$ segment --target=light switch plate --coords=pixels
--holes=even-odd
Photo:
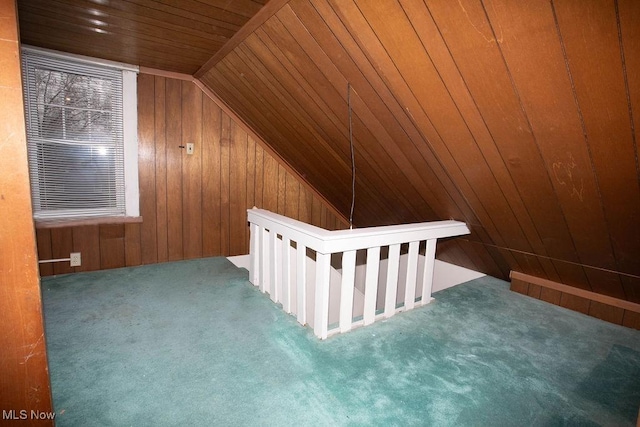
[[[187,143],[186,146],[186,153],[190,155],[194,153],[194,143]]]

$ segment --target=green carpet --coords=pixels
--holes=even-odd
[[[640,332],[620,327],[508,291],[508,283],[487,276],[437,293],[433,304],[321,342],[247,282],[248,274],[221,257],[48,278],[42,280],[50,371],[57,426],[263,426],[424,425],[429,426],[634,425],[640,403]]]

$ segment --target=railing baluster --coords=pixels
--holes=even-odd
[[[269,271],[269,263],[270,259],[268,242],[269,238],[269,231],[265,228],[261,228],[260,238],[260,242],[261,248],[259,261],[260,267],[259,266],[260,271],[259,275],[261,279],[259,288],[262,293],[269,291],[270,278],[268,273]]]
[[[397,225],[358,229],[329,231],[260,209],[248,209],[251,234],[250,239],[250,253],[249,280],[263,292],[267,292],[275,303],[281,302],[284,310],[289,313],[295,311],[298,322],[304,325],[309,319],[307,309],[313,310],[313,332],[321,339],[338,332],[345,332],[363,324],[368,325],[375,322],[377,305],[384,305],[383,316],[388,318],[395,314],[399,295],[399,286],[404,285],[404,310],[415,308],[419,259],[419,247],[422,240],[426,241],[425,266],[423,272],[422,305],[430,303],[433,284],[433,271],[437,239],[469,234],[469,229],[464,223],[452,220],[429,223]],[[356,251],[367,249],[364,296],[363,319],[353,322],[355,302],[360,307],[359,294],[355,294]],[[342,281],[339,295],[331,294],[331,253],[343,253]],[[384,302],[378,299],[379,285],[383,278],[379,275],[381,246],[388,246],[389,251]],[[409,244],[406,275],[406,280],[399,285],[400,255],[403,244]],[[307,248],[316,252],[315,269],[315,282],[312,277],[307,284],[307,264],[314,265],[307,255]],[[335,310],[339,310],[339,327],[329,331],[329,318],[334,319]],[[331,299],[335,300],[340,299],[339,307],[330,307]],[[290,272],[294,262],[297,270],[294,278]],[[295,260],[291,252],[294,245],[296,249]]]
[[[376,298],[377,298],[378,282],[380,258],[380,247],[378,246],[367,249],[365,281],[365,295],[363,319],[364,325],[368,325],[374,322],[375,318]]]
[[[307,324],[306,313],[306,247],[298,242],[297,241],[296,260],[296,272],[297,278],[296,282],[297,290],[297,309],[296,313],[298,322],[303,325]]]
[[[409,247],[407,265],[405,288],[405,295],[404,302],[405,310],[410,310],[414,308],[415,304],[416,285],[417,273],[417,267],[419,243],[418,241],[409,242]]]
[[[386,291],[385,300],[384,317],[388,318],[393,316],[395,313],[397,294],[398,274],[399,266],[400,244],[394,244],[389,246],[389,253],[387,273]]]
[[[355,280],[355,269],[356,251],[354,250],[343,252],[342,265],[342,272],[341,293],[339,319],[340,332],[345,332],[350,331],[353,317],[354,282]]]
[[[270,236],[269,246],[270,256],[270,292],[271,300],[275,302],[279,302],[279,287],[280,285],[277,277],[279,256],[278,257],[277,244],[278,240],[276,231],[271,231]]]
[[[364,294],[364,309],[363,320],[365,325],[369,325],[374,322],[376,315],[376,300],[378,296],[378,277],[380,270],[380,246],[375,246],[377,247],[367,249],[367,265],[365,273]]]
[[[259,260],[260,254],[260,239],[261,227],[251,222],[250,227],[250,282],[255,286],[260,286],[260,277],[259,270],[260,264]]]
[[[283,236],[282,241],[282,304],[283,308],[287,313],[291,313],[291,268],[290,247],[291,243],[290,239]]]
[[[423,280],[422,297],[421,304],[425,305],[431,302],[431,298],[433,279],[433,274],[435,261],[436,243],[437,239],[431,239],[426,242],[425,261],[423,275]]]
[[[316,272],[315,295],[314,334],[321,339],[326,339],[328,330],[329,298],[330,276],[330,254],[325,254],[317,252],[316,257]]]

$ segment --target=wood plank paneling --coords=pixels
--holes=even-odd
[[[298,215],[299,220],[306,223],[310,224],[312,219],[311,213],[312,211],[312,195],[304,187],[300,186],[299,192]]]
[[[47,353],[36,247],[36,237],[33,225],[22,88],[16,4],[13,0],[1,0],[0,5],[0,44],[0,97],[2,104],[0,112],[0,205],[0,301],[2,324],[0,331],[1,372],[0,389],[0,408],[7,412],[14,410],[17,418],[22,410],[49,413],[53,410],[47,362]],[[54,426],[53,420],[40,420],[32,418],[17,422],[29,426]],[[46,249],[48,241],[37,246]],[[10,424],[3,415],[2,424]],[[41,237],[47,233],[39,233]]]
[[[551,303],[551,304],[560,305],[561,297],[562,293],[559,291],[551,289],[545,288],[544,287],[541,291],[540,296],[539,298],[544,301]]]
[[[203,198],[202,202],[203,256],[214,256],[221,255],[221,223],[220,218],[221,198],[214,196],[221,194],[220,179],[220,147],[222,111],[216,104],[206,97],[203,101],[203,142],[202,146],[203,158],[202,172],[203,176],[202,190]]]
[[[633,125],[628,84],[625,80],[637,74],[623,64],[623,51],[618,10],[611,2],[595,1],[584,4],[574,1],[562,1],[554,4],[558,27],[566,53],[568,67],[575,89],[575,97],[579,105],[587,144],[591,154],[592,168],[600,190],[599,194],[607,224],[607,229],[613,251],[600,251],[601,260],[599,266],[640,276],[640,263],[638,257],[640,246],[640,183],[638,177],[637,148]],[[636,51],[627,55],[629,60],[636,61],[640,54]],[[637,15],[639,7],[637,2],[634,7]],[[634,10],[625,8],[625,14]],[[633,35],[626,40],[633,42]],[[607,290],[613,289],[612,284]]]
[[[235,121],[193,83],[185,80],[141,74],[138,93],[139,111],[139,150],[140,200],[142,223],[38,229],[38,250],[41,259],[51,259],[54,253],[66,259],[71,251],[81,252],[83,266],[71,269],[68,262],[44,265],[41,275],[66,272],[96,270],[207,256],[236,255],[249,253],[249,232],[246,220],[246,209],[255,206],[289,214],[296,219],[311,218],[312,203],[325,210],[325,224],[345,228],[344,220],[338,220],[317,196],[267,152]],[[195,153],[189,156],[178,145],[195,142]],[[308,209],[300,209],[303,198]]]
[[[340,72],[336,77],[334,72],[330,78],[335,81],[338,77],[351,83],[353,88],[353,109],[355,134],[356,141],[362,140],[363,152],[372,153],[378,164],[372,160],[373,174],[386,175],[391,173],[390,190],[384,193],[398,193],[404,195],[399,203],[395,203],[390,216],[384,203],[378,203],[367,210],[368,199],[361,196],[359,206],[369,212],[361,222],[365,225],[388,223],[389,219],[381,220],[399,214],[403,215],[395,221],[403,222],[414,216],[437,217],[433,212],[433,207],[424,201],[426,196],[436,198],[446,206],[452,207],[449,195],[440,192],[441,186],[431,185],[439,180],[429,168],[422,168],[420,173],[416,167],[422,156],[409,138],[415,137],[415,128],[410,136],[401,130],[399,121],[408,119],[403,111],[398,118],[391,109],[395,106],[392,95],[355,39],[350,36],[348,31],[330,5],[320,1],[311,6],[305,2],[290,2],[292,11],[312,35],[314,42],[306,42],[305,47],[318,46],[329,59],[330,71],[334,66]],[[288,21],[287,15],[282,14],[282,18],[293,31],[297,23]],[[315,60],[322,59],[318,53],[308,53]],[[344,110],[327,113],[346,116]],[[376,184],[375,188],[379,191],[383,191],[383,186]],[[441,194],[433,195],[431,188],[435,189]],[[317,92],[314,97],[323,97],[323,93]],[[376,220],[375,217],[379,213],[385,215]],[[345,208],[351,204],[348,197]],[[338,93],[342,89],[336,86]],[[459,215],[451,211],[452,216]],[[326,60],[319,62],[324,65]]]
[[[300,186],[298,181],[289,173],[287,173],[285,179],[285,216],[299,218],[299,200]]]
[[[255,156],[255,171],[254,194],[254,206],[263,205],[264,183],[264,158],[265,154],[264,150],[260,145],[256,143],[255,148],[256,149]]]
[[[230,219],[231,214],[230,209],[230,194],[231,190],[230,165],[230,154],[232,142],[232,121],[229,116],[223,115],[221,123],[220,152],[220,220],[221,228],[220,241],[221,253],[230,253],[231,228]]]
[[[245,171],[246,173],[246,191],[245,206],[248,210],[255,206],[255,196],[256,154],[256,144],[254,139],[248,135],[247,138],[246,165],[254,165],[254,167],[247,167]],[[244,247],[249,247],[250,234],[246,228]]]
[[[37,251],[39,260],[46,260],[53,259],[52,255],[51,236],[51,230],[47,229],[38,229],[36,231]],[[41,276],[53,275],[53,265],[50,263],[43,263],[39,265],[39,271]]]
[[[413,132],[418,133],[412,139],[426,163],[436,174],[447,193],[460,211],[456,216],[472,224],[480,223],[487,232],[477,235],[489,244],[505,245],[500,232],[495,228],[495,223],[500,222],[506,227],[516,222],[501,214],[506,209],[496,202],[496,219],[491,218],[482,202],[471,189],[460,168],[452,157],[449,149],[458,145],[446,145],[442,139],[447,136],[442,130],[449,130],[449,140],[469,140],[468,135],[450,129],[459,129],[464,132],[464,125],[455,119],[458,115],[436,74],[431,69],[432,65],[427,61],[410,66],[406,65],[418,60],[399,57],[393,58],[395,37],[387,36],[397,34],[395,27],[406,21],[404,14],[386,4],[383,13],[375,14],[369,9],[363,8],[365,3],[350,7],[340,2],[339,10],[344,16],[343,20],[351,25],[357,25],[358,31],[352,29],[352,33],[357,33],[361,46],[369,51],[368,55],[379,68],[394,70],[397,66],[398,72],[391,71],[384,76],[389,89],[400,96],[403,102],[408,104],[416,126]],[[419,98],[434,102],[429,114],[426,103],[417,104],[415,95],[411,93],[421,86],[428,86],[421,92],[430,94]],[[408,73],[403,74],[400,70],[411,70],[418,69],[431,75],[435,80],[413,77]],[[469,170],[481,170],[480,156],[474,156],[474,160],[468,159],[468,163],[476,163]],[[459,153],[463,156],[472,150],[461,143]],[[518,254],[513,254],[513,262],[519,265],[523,264]],[[491,187],[491,175],[486,179],[487,187]],[[499,192],[494,191],[488,194],[494,199]],[[397,111],[398,120],[404,121],[403,116]],[[511,235],[514,240],[519,236],[512,230]],[[438,129],[436,120],[441,121],[443,125]],[[476,238],[476,230],[472,229],[472,238]],[[388,16],[389,19],[380,20],[379,16]],[[393,28],[385,25],[395,21]],[[406,33],[407,41],[412,41]],[[413,51],[405,48],[401,51]],[[406,125],[404,129],[412,129]],[[425,85],[422,81],[430,82]]]
[[[183,163],[182,159],[184,154],[182,134],[182,82],[174,79],[166,79],[166,129],[166,165],[167,201],[167,236],[168,260],[171,261],[183,259],[184,254],[183,241],[183,175],[182,171]]]
[[[552,8],[548,5],[531,3],[514,9],[506,4],[494,5],[490,8],[489,15],[496,26],[500,28],[505,39],[502,50],[529,120],[541,153],[572,236],[579,261],[589,265],[598,265],[610,269],[615,269],[615,263],[595,177],[592,172],[590,154],[584,138],[580,112],[576,106],[561,44],[557,42],[558,38]],[[620,297],[624,295],[619,279],[614,276],[609,284],[606,275],[588,270],[584,272],[594,290]],[[551,109],[545,106],[544,99],[553,98],[557,108]],[[509,36],[516,32],[520,33],[524,30],[532,36],[515,38]],[[524,56],[519,53],[524,49],[532,54]],[[589,228],[589,233],[580,232]]]
[[[277,15],[275,19],[265,22],[265,28],[270,34],[259,33],[257,38],[270,51],[270,57],[261,56],[269,65],[282,67],[289,72],[293,79],[266,79],[271,87],[278,92],[277,98],[285,99],[291,111],[296,111],[298,127],[302,133],[309,132],[309,136],[301,138],[308,140],[315,140],[322,146],[326,146],[328,151],[340,164],[343,169],[342,173],[349,173],[349,158],[348,145],[337,142],[347,138],[347,128],[345,110],[347,80],[336,70],[330,68],[332,74],[323,74],[317,63],[328,63],[328,59],[321,49],[315,49],[315,43],[289,8],[285,6]],[[378,178],[374,184],[363,178],[360,191],[369,192],[375,187],[390,185],[384,178],[387,172],[378,168],[378,174],[366,174]],[[359,167],[366,170],[372,167],[368,163],[372,160],[369,151],[359,150],[359,155],[363,154],[358,163]],[[244,55],[245,62],[250,63],[252,68],[258,69],[263,65],[252,60],[250,56]],[[281,54],[273,47],[273,43],[277,46],[285,45],[289,48]],[[338,179],[338,184],[346,189],[345,184],[350,181],[344,177]],[[335,113],[327,116],[321,111],[328,108]],[[297,45],[305,42],[309,45],[303,50],[302,46],[296,49]],[[257,73],[257,77],[263,79],[270,74]],[[408,197],[398,201],[398,205],[403,205],[402,201],[416,199]],[[258,49],[258,45],[247,43],[247,47]],[[402,192],[409,186],[405,185],[396,187]],[[255,73],[247,73],[246,77],[250,80]],[[355,127],[359,125],[359,119],[356,114]],[[367,127],[359,126],[364,132]],[[309,161],[314,157],[310,152]],[[299,108],[304,104],[308,108]],[[329,181],[326,173],[324,178]]]
[[[107,269],[124,267],[126,265],[125,256],[125,244],[124,231],[125,229],[123,224],[116,224],[112,225],[99,225],[99,243],[100,263],[101,269]]]
[[[612,307],[605,304],[594,301],[591,301],[588,314],[593,317],[594,317],[613,323],[618,324],[622,324],[625,310],[617,307]]]
[[[181,151],[182,159],[182,223],[183,229],[182,234],[185,259],[202,257],[202,134],[202,91],[190,82],[182,81],[182,130],[181,145],[186,147],[186,143],[194,143],[194,154],[187,154],[185,147]]]
[[[53,259],[69,258],[71,252],[73,252],[73,236],[72,229],[68,228],[51,229],[51,234],[52,250],[51,254]],[[64,274],[73,272],[73,270],[68,263],[62,262],[62,263],[53,263],[53,274]]]
[[[100,231],[98,225],[89,225],[91,226],[75,227],[72,229],[73,245],[73,252],[80,252],[81,256],[81,266],[73,268],[76,272],[85,271],[92,271],[99,270],[101,267],[100,251],[96,251],[95,248],[100,248]]]
[[[634,302],[640,298],[640,178],[636,132],[640,97],[638,33],[639,2],[594,0],[586,6],[576,0],[525,3],[500,0],[461,0],[457,2],[410,0],[375,2],[363,0],[291,0],[200,78],[264,138],[295,169],[305,174],[305,179],[346,216],[350,202],[349,188],[344,86],[349,81],[353,90],[356,156],[358,163],[356,226],[453,218],[468,222],[473,234],[449,245],[439,254],[460,264],[504,278],[514,270]],[[280,181],[264,180],[279,196],[263,201],[279,210],[290,189]],[[311,201],[310,222],[331,227],[325,211]],[[527,286],[527,292],[555,302],[559,296]],[[581,301],[567,299],[565,303],[585,311]],[[275,173],[265,160],[265,176]]]
[[[89,8],[85,2],[74,0],[20,0],[18,4],[22,41],[30,44],[74,53],[167,70],[193,74],[218,51],[248,22],[262,9],[266,1],[244,0],[228,1],[216,0],[205,3],[189,0],[178,2],[161,2],[148,0],[93,2]],[[254,25],[258,25],[261,19],[257,17]]]
[[[423,192],[431,195],[431,187],[437,190],[440,194],[434,197],[448,206],[452,206],[449,202],[451,201],[447,192],[443,192],[441,187],[436,184],[439,180],[447,180],[446,174],[441,174],[439,178],[428,168],[424,168],[421,164],[420,169],[422,174],[432,174],[427,178],[431,181],[429,186],[424,185],[422,176],[417,173],[416,163],[423,154],[411,155],[407,159],[406,151],[415,153],[415,148],[405,143],[401,148],[397,148],[393,139],[406,140],[402,130],[395,124],[389,121],[388,117],[393,117],[389,114],[388,105],[393,105],[393,102],[387,102],[379,98],[378,102],[374,104],[370,98],[358,106],[361,106],[355,110],[356,116],[366,114],[367,116],[366,122],[360,127],[366,132],[371,132],[368,129],[372,127],[376,137],[366,139],[369,143],[374,142],[377,137],[389,135],[389,131],[380,125],[381,121],[393,126],[394,130],[393,137],[388,136],[386,141],[380,147],[390,147],[394,149],[394,155],[389,159],[395,159],[392,161],[404,161],[404,166],[400,169],[404,175],[408,173],[412,175],[411,179],[405,179],[391,190],[385,192],[388,196],[391,192],[394,198],[397,193],[403,193],[408,185],[415,185],[416,182],[420,185]],[[331,32],[340,29],[340,22],[336,20],[335,14],[325,6],[321,17],[313,7],[309,8],[305,2],[294,2],[292,7],[295,13],[283,14],[281,11],[276,18],[286,25],[289,31],[295,31],[299,26],[291,16],[296,16],[302,19],[316,22],[333,17],[334,23],[329,31],[324,31],[320,32],[314,27],[309,29],[313,32],[316,45],[323,46],[331,46],[331,49],[324,48],[325,54],[330,57],[332,61],[337,62],[344,73],[350,77],[356,78],[365,85],[367,85],[367,81],[363,79],[362,74],[357,71],[358,68],[368,64],[369,69],[368,74],[375,77],[373,69],[366,58],[361,53],[357,64],[350,59],[351,52],[345,52],[343,55],[340,51],[345,49],[341,46],[344,40],[337,41]],[[359,206],[362,212],[367,212],[368,221],[373,223],[381,221],[371,220],[373,216],[383,212],[386,218],[391,218],[394,214],[388,215],[388,203],[379,203],[375,205],[370,204],[371,197],[367,198],[360,198]],[[431,210],[424,208],[425,204],[423,198],[416,194],[417,197],[401,198],[400,200],[405,200],[417,201],[423,206],[422,211],[427,213],[427,218],[446,217],[455,216],[462,217],[458,214],[445,213],[442,207],[438,209],[442,212],[438,215],[433,214]],[[340,185],[332,184],[330,190],[334,196],[333,201],[338,205],[342,204],[345,208],[349,205],[350,197],[341,196],[343,201],[337,201],[336,190],[341,187],[345,189],[344,183],[348,183],[349,179],[341,179]],[[366,92],[372,96],[378,97],[380,93],[385,93],[388,99],[393,100],[392,96],[385,87],[382,81],[378,78],[375,88],[370,86]],[[278,39],[278,35],[272,30],[278,26],[272,26],[271,31],[265,34],[269,28],[269,21],[267,21],[265,28],[265,33],[259,33],[263,43],[270,43],[270,38]],[[238,49],[249,53],[254,52],[257,56],[261,51],[252,39],[248,41],[247,45]],[[398,170],[382,166],[377,168],[375,172],[368,175],[377,178],[388,170]],[[312,182],[321,191],[326,182],[330,182],[323,173],[322,178]],[[448,184],[451,192],[457,200],[457,204],[464,207],[465,203],[462,200],[459,193]],[[269,59],[263,55],[259,57],[257,64],[261,61],[267,65],[268,72],[270,67],[276,67],[278,63],[270,62],[263,62]],[[322,77],[318,75],[313,81],[312,87],[318,86],[319,88],[323,87]],[[396,203],[389,204],[396,209],[390,209],[396,213],[401,212],[401,208],[404,202]],[[324,91],[316,90],[312,99],[321,99],[326,96]],[[282,82],[286,83],[290,77],[279,75],[271,82]],[[400,114],[400,118],[405,121],[407,120],[406,113],[400,111],[402,110],[397,108],[396,113]],[[302,63],[298,66],[301,70],[306,70],[310,67],[315,68],[313,63],[309,62],[307,68]],[[288,50],[297,41],[290,43],[280,43],[279,49],[282,45],[286,45]],[[280,56],[280,62],[291,59],[291,55],[287,56]],[[357,99],[361,98],[363,87],[357,89]],[[357,52],[358,47],[352,42],[349,47],[354,51]],[[333,81],[338,81],[341,77],[344,83],[345,77],[337,75],[337,77],[332,77]],[[290,92],[295,92],[295,84],[288,84],[291,88]],[[245,93],[245,98],[256,92],[256,90]],[[295,82],[301,84],[306,83],[298,77]],[[305,167],[301,167],[309,175],[313,173]],[[374,187],[378,191],[383,190],[379,184]],[[337,120],[335,118],[332,122],[337,123],[343,120],[343,117]],[[250,79],[250,70],[243,75]],[[311,57],[318,58],[318,56],[312,53],[308,53]],[[415,128],[413,131],[413,138],[417,137]],[[473,219],[474,215],[465,207]],[[410,216],[404,215],[403,219],[407,220]],[[230,79],[230,75],[226,73],[225,78]],[[438,162],[432,156],[430,161]],[[286,68],[276,68],[283,72]],[[273,97],[262,97],[265,99],[273,99]],[[331,111],[330,114],[335,117],[335,112]],[[278,51],[271,47],[274,54]],[[305,78],[308,78],[308,73],[305,72]],[[307,42],[309,46],[314,44],[311,42]],[[283,152],[285,152],[287,147],[283,147]],[[347,61],[344,65],[340,61]],[[305,160],[310,157],[304,155]],[[472,220],[472,224],[479,221]],[[330,105],[330,102],[326,102],[325,105]],[[371,190],[368,185],[365,189]],[[357,209],[356,214],[356,219],[359,211]],[[368,146],[367,153],[371,150]],[[291,70],[290,66],[285,70]],[[341,31],[345,32],[344,26]],[[335,87],[334,92],[339,90]],[[274,109],[274,113],[279,110]],[[323,63],[327,63],[326,59]],[[375,109],[370,109],[375,106]]]
[[[548,280],[512,271],[511,276],[511,290],[526,295],[586,314],[619,325],[640,329],[640,325],[636,324],[634,320],[640,312],[640,304],[598,293],[583,290]]]
[[[537,228],[542,242],[557,238],[559,243],[546,249],[552,257],[576,261],[575,250],[562,213],[559,207],[542,159],[526,117],[523,113],[518,92],[513,87],[511,77],[495,38],[491,36],[493,30],[490,23],[486,18],[480,3],[471,1],[466,4],[448,4],[437,2],[427,2],[428,8],[448,48],[455,59],[460,73],[466,84],[503,159]],[[576,278],[572,277],[562,278],[585,284],[584,276]],[[474,29],[470,31],[451,32],[453,27]],[[467,14],[471,14],[475,18],[470,21]],[[526,265],[519,265],[520,271]],[[503,111],[510,111],[506,116]]]
[[[139,105],[154,105],[154,113],[155,135],[153,140],[155,143],[155,171],[156,177],[155,184],[155,190],[156,208],[155,213],[157,249],[157,262],[163,262],[169,260],[168,237],[168,228],[167,193],[168,189],[167,176],[167,145],[166,130],[167,126],[166,113],[166,78],[155,76],[155,90],[153,99],[145,98],[143,93],[139,93]],[[153,240],[144,241],[143,248],[148,244],[153,248]],[[152,264],[153,258],[149,257],[147,262]],[[146,167],[139,162],[139,169]],[[145,119],[140,117],[139,121]],[[139,109],[138,116],[141,114]]]
[[[248,103],[243,104],[244,108],[252,109],[256,112],[257,120],[265,126],[269,127],[274,117],[267,116],[263,116],[259,113],[265,109],[260,106],[266,106],[275,99],[282,98],[286,98],[287,90],[275,91],[272,89],[272,85],[260,83],[270,92],[259,97],[254,104]],[[308,139],[308,135],[305,135],[303,126],[292,120],[286,121],[284,127],[276,133],[289,140],[303,140]],[[248,86],[243,79],[233,83],[229,83],[224,79],[214,84],[221,90],[226,90],[225,87],[233,87],[235,91],[241,93],[244,98],[248,98],[256,92]],[[318,174],[322,167],[312,160],[318,156],[314,154],[315,149],[300,151],[301,147],[293,146],[292,149],[297,150],[299,154],[306,153],[305,159],[306,167],[313,169]],[[273,58],[267,47],[258,40],[256,47],[261,53],[262,57],[274,64],[278,63],[277,59]],[[230,74],[235,75],[244,75],[243,68],[238,68],[236,61],[229,65]],[[325,171],[325,181],[322,183],[325,187],[330,186],[330,177],[335,175],[336,171]],[[284,121],[279,120],[280,124]]]
[[[351,176],[346,87],[350,83],[356,166],[356,227],[451,218],[468,222],[472,235],[444,247],[439,256],[505,279],[511,269],[629,301],[640,301],[640,169],[637,131],[640,127],[640,2],[629,0],[518,2],[499,0],[403,0],[380,2],[361,0],[295,0],[273,3],[260,14],[260,4],[241,2],[208,5],[198,2],[115,1],[96,6],[118,39],[137,49],[120,49],[92,33],[85,6],[71,0],[21,0],[26,34],[35,42],[47,45],[47,37],[69,51],[101,51],[106,57],[136,58],[137,63],[165,63],[165,69],[190,69],[208,53],[219,51],[198,73],[198,79],[225,103],[221,110],[188,83],[162,77],[141,76],[139,93],[146,100],[140,111],[140,178],[144,221],[140,226],[140,262],[145,263],[243,251],[248,233],[237,212],[253,204],[330,228],[344,225],[320,201],[327,200],[346,217],[351,203]],[[79,234],[63,230],[41,233],[40,253],[62,254],[77,245],[86,246]],[[201,140],[202,149],[189,158],[176,147],[188,139]],[[125,237],[126,262],[138,263],[134,234]],[[250,17],[259,15],[224,50],[218,50]],[[527,293],[556,302],[558,295],[527,287]],[[67,272],[67,266],[42,266],[43,272]],[[268,152],[249,139],[259,134]],[[568,300],[564,302],[584,310],[580,301]],[[320,196],[306,194],[310,185]],[[60,21],[67,24],[56,33]]]
[[[141,262],[147,264],[157,262],[158,258],[158,240],[156,221],[157,202],[156,197],[156,142],[154,138],[156,131],[155,111],[157,107],[155,101],[155,92],[156,86],[154,76],[142,74],[138,78],[138,98],[148,100],[154,100],[154,102],[138,103],[138,141],[139,175],[140,213],[144,220],[141,226],[141,239],[146,243],[142,248]]]
[[[125,266],[136,266],[141,265],[142,261],[141,256],[141,224],[134,223],[134,224],[124,224],[125,240]]]
[[[629,311],[625,311],[622,325],[628,327],[640,330],[640,313],[637,313]]]
[[[507,240],[510,245],[533,249],[538,253],[545,253],[544,245],[510,175],[487,127],[465,83],[449,50],[431,16],[425,8],[424,2],[413,0],[404,0],[402,7],[412,23],[423,46],[428,46],[428,56],[447,89],[464,123],[458,126],[467,128],[477,147],[468,143],[464,146],[468,149],[461,151],[455,146],[450,149],[456,160],[460,159],[466,161],[466,165],[460,164],[469,182],[483,202],[484,207],[491,216],[496,218],[502,230],[500,240]],[[557,277],[557,273],[549,261],[540,261],[547,276]],[[474,182],[488,182],[490,186],[474,186]],[[492,192],[484,191],[490,187],[494,188]],[[440,126],[447,126],[440,120]],[[501,217],[507,220],[503,225]],[[486,164],[490,170],[484,169]],[[469,141],[467,136],[463,141]]]
[[[571,310],[580,312],[584,314],[589,314],[589,307],[590,303],[588,299],[565,293],[563,293],[560,300],[560,306],[567,308]]]
[[[625,72],[624,76],[628,95],[629,111],[632,118],[631,124],[634,131],[632,136],[635,154],[637,178],[640,182],[639,138],[638,131],[640,127],[640,72],[626,72],[626,70],[640,70],[640,28],[637,24],[640,20],[640,3],[632,0],[619,0],[618,4],[619,10],[619,25],[621,52]],[[640,303],[640,277],[622,277],[626,293],[630,300]],[[631,252],[633,259],[623,254],[617,259],[620,265],[636,276],[640,276],[640,264],[637,255]]]
[[[245,253],[247,237],[247,223],[246,216],[234,215],[230,212],[239,212],[246,208],[247,178],[247,150],[248,134],[233,122],[231,131],[230,170],[230,193],[229,202],[230,216],[229,221],[231,233],[234,237],[230,242],[230,253],[233,255],[239,255]]]
[[[265,152],[263,171],[263,204],[264,208],[273,212],[277,212],[278,208],[278,166],[277,162],[273,157],[269,156],[268,157]]]
[[[277,199],[277,208],[276,212],[282,215],[286,215],[286,178],[287,172],[285,168],[278,164],[278,179],[277,184],[278,188]]]
[[[523,3],[492,0],[370,2],[363,0],[290,0],[202,74],[201,81],[227,104],[222,111],[210,108],[203,97],[199,109],[189,104],[191,83],[154,78],[154,147],[155,165],[157,254],[161,261],[161,233],[165,233],[167,259],[189,257],[192,242],[202,254],[215,252],[236,253],[246,246],[247,233],[235,211],[253,204],[330,228],[344,225],[314,196],[306,198],[307,183],[346,215],[350,206],[350,160],[345,86],[351,83],[357,168],[356,226],[453,218],[468,222],[473,234],[443,247],[438,255],[505,279],[510,269],[634,302],[640,299],[640,171],[636,138],[640,84],[635,70],[640,62],[635,19],[640,13],[638,2],[596,0],[585,6],[574,0]],[[177,135],[191,137],[194,130],[206,145],[195,165],[173,148]],[[281,157],[282,163],[250,141],[249,135],[260,135]],[[558,295],[527,286],[527,294],[556,301]],[[238,128],[251,125],[250,134],[236,132],[236,119],[229,116],[229,107],[239,114]],[[200,203],[200,224],[192,228],[190,216]],[[141,135],[150,133],[150,122],[142,121]],[[200,182],[200,201],[191,194]],[[149,228],[141,227],[141,248]],[[567,304],[583,309],[580,301],[566,300]],[[165,200],[165,219],[161,220],[161,199]],[[206,198],[210,190],[219,195],[214,201]],[[179,236],[184,248],[172,243]]]

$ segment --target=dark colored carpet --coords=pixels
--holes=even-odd
[[[640,332],[620,327],[508,291],[508,283],[487,277],[436,293],[434,303],[362,329],[321,342],[248,283],[246,270],[238,269],[223,257],[42,279],[51,380],[58,426],[220,426],[450,425],[523,426],[536,425],[615,426],[634,425],[640,403]]]

